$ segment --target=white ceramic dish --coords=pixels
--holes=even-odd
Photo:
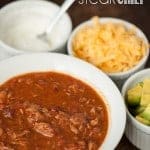
[[[68,56],[62,54],[48,53],[40,53],[38,54],[32,54],[16,56],[13,57],[2,61],[0,63],[0,83],[4,82],[10,78],[15,76],[18,75],[31,72],[44,71],[54,71],[61,72],[72,75],[73,76],[89,84],[96,90],[105,97],[105,101],[108,107],[109,119],[109,128],[105,140],[100,149],[103,150],[112,150],[116,147],[122,136],[124,131],[125,126],[126,118],[125,106],[121,95],[119,91],[113,82],[102,72],[95,67],[79,59]]]
[[[149,49],[146,50],[146,54],[143,58],[138,64],[138,65],[129,70],[124,72],[114,73],[108,73],[108,74],[115,82],[119,87],[121,87],[123,83],[129,76],[138,71],[144,68],[146,63],[148,59],[149,53]],[[134,25],[124,20],[119,19],[115,18],[107,17],[101,17],[100,20],[101,23],[105,23],[109,22],[116,23],[120,23],[124,25],[129,29],[133,29],[134,28],[137,34],[137,36],[141,37],[145,42],[147,44],[148,44],[148,40],[144,33],[137,27]],[[89,21],[86,21],[81,24],[75,28],[75,29],[72,33],[68,41],[67,46],[68,54],[72,56],[74,56],[74,53],[72,47],[72,42],[74,37],[79,30],[80,32],[80,29],[87,25],[92,23],[91,20],[87,20]]]
[[[150,148],[150,127],[147,126],[139,122],[132,116],[128,110],[129,109],[125,109],[127,110],[127,122],[126,129],[125,131],[126,135],[132,144],[133,144],[137,147],[143,150],[149,150]],[[130,77],[125,83],[122,89],[122,94],[125,100],[125,98],[126,92],[137,83],[141,82],[142,81],[146,78],[150,78],[150,69],[146,69],[144,70],[139,72]]]
[[[19,0],[21,1],[16,1],[8,4],[1,9],[0,10],[0,59],[1,59],[15,55],[22,53],[26,53],[31,51],[26,51],[23,49],[18,49],[13,47],[15,46],[9,46],[11,45],[7,43],[12,43],[12,40],[14,43],[14,35],[21,41],[18,45],[25,45],[23,46],[30,45],[31,47],[32,42],[30,42],[31,40],[25,41],[28,43],[22,42],[24,41],[19,39],[22,38],[32,37],[32,35],[27,36],[27,32],[31,33],[33,31],[33,35],[38,32],[44,32],[44,31],[50,20],[56,13],[59,9],[58,5],[52,2],[43,0]],[[66,48],[65,48],[67,41],[72,29],[72,23],[70,18],[68,14],[66,13],[60,20],[57,24],[53,30],[51,37],[52,37],[51,41],[55,40],[56,38],[56,43],[46,51],[52,51],[64,53]],[[32,52],[38,51],[34,48]],[[31,32],[30,27],[34,28]],[[22,31],[21,32],[21,28],[26,29]],[[16,28],[18,28],[18,32],[17,33]],[[37,46],[39,42],[36,42]],[[7,33],[9,35],[6,37]],[[39,48],[39,46],[35,47]]]

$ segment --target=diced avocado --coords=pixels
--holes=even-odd
[[[134,108],[129,108],[129,111],[135,116],[141,113],[145,110],[146,107],[144,106],[138,106]]]
[[[128,89],[127,96],[127,104],[130,106],[138,106],[140,104],[142,93],[143,88],[138,84],[136,86],[129,90]]]
[[[150,94],[150,79],[145,79],[143,82],[143,93]]]
[[[137,83],[142,87],[143,87],[144,83],[142,82]]]
[[[141,101],[141,105],[146,106],[150,104],[150,79],[145,79],[143,82],[143,89]]]
[[[150,121],[143,118],[139,116],[136,116],[136,120],[137,120],[142,123],[146,125],[150,126]]]
[[[150,121],[150,103],[143,112],[139,114],[139,116],[149,121]]]
[[[150,94],[145,94],[143,93],[141,100],[141,105],[146,106],[150,104]]]

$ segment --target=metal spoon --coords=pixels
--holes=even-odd
[[[65,0],[61,7],[59,11],[54,17],[51,21],[49,26],[48,27],[45,31],[44,33],[38,35],[38,39],[39,38],[44,41],[47,42],[49,42],[47,38],[47,34],[48,36],[51,32],[53,28],[62,16],[68,9],[75,1],[76,0]]]

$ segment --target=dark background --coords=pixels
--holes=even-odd
[[[79,0],[76,0],[76,1],[73,5],[68,11],[72,19],[73,25],[73,27],[75,27],[82,22],[89,19],[91,17],[96,15],[102,17],[115,17],[127,20],[128,21],[135,24],[136,25],[145,33],[149,40],[150,38],[150,0],[143,0],[145,4],[141,5],[119,5],[111,4],[104,5],[100,4],[92,5],[90,3],[81,5],[80,3],[79,5]],[[133,150],[138,150],[133,146],[132,146],[126,138],[124,135],[118,146],[116,149],[117,150],[128,150],[132,149]],[[10,2],[14,0],[0,0],[0,7],[1,7]],[[63,0],[50,0],[60,5],[62,4]],[[150,58],[147,64],[147,67],[150,67]],[[106,0],[103,0],[103,2],[106,2]],[[93,0],[92,0],[93,2],[95,1]],[[136,0],[138,1],[140,0]]]

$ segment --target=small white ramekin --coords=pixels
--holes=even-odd
[[[12,2],[0,9],[0,20],[2,25],[0,26],[10,26],[10,29],[13,25],[13,19],[11,18],[17,18],[16,20],[19,22],[19,21],[23,19],[24,14],[29,14],[30,16],[30,13],[41,14],[49,17],[49,19],[59,10],[59,6],[56,4],[50,1],[40,0],[22,0],[18,1]],[[64,15],[58,25],[62,27],[62,32],[64,35],[64,37],[61,41],[57,46],[46,51],[43,52],[54,52],[65,53],[66,51],[66,44],[72,30],[72,22],[70,17],[66,12],[65,15]],[[5,43],[1,40],[0,41],[0,60],[5,58],[20,54],[26,53],[30,53],[30,51],[27,51],[19,49],[14,48]],[[64,28],[63,25],[66,25],[67,23],[68,27],[69,28]],[[16,16],[18,16],[18,14],[22,14],[18,18]],[[35,50],[33,51],[31,51],[31,53],[36,52]],[[5,21],[5,25],[4,23]],[[36,27],[36,24],[35,25]]]
[[[150,148],[150,127],[143,124],[136,120],[131,114],[128,110],[128,108],[126,108],[127,114],[127,120],[125,133],[130,142],[138,148],[142,150],[149,150]],[[123,86],[122,90],[122,94],[125,101],[125,96],[127,91],[137,83],[141,82],[142,81],[146,78],[150,78],[150,69],[146,69],[144,70],[139,72],[135,74],[128,79]]]
[[[149,48],[148,48],[145,55],[141,60],[136,66],[129,70],[124,72],[114,73],[110,73],[106,74],[109,75],[114,82],[120,87],[121,87],[126,79],[131,75],[140,70],[144,69],[144,68],[149,56]],[[145,34],[137,27],[135,25],[128,22],[127,21],[115,18],[107,17],[104,17],[100,18],[100,23],[105,23],[109,22],[116,23],[120,23],[124,25],[125,25],[126,28],[131,29],[135,29],[136,32],[138,37],[142,38],[145,42],[148,46],[149,45],[148,40]],[[68,41],[67,46],[67,50],[69,55],[73,56],[75,55],[72,48],[72,42],[74,37],[79,30],[80,32],[80,29],[87,25],[91,24],[92,23],[91,20],[87,20],[89,21],[84,22],[75,28],[75,29],[72,33]]]

